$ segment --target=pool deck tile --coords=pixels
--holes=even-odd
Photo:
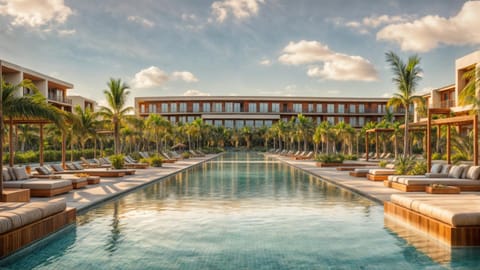
[[[218,156],[218,154],[213,154],[203,157],[199,157],[182,160],[180,160],[174,163],[164,163],[162,167],[158,168],[151,167],[147,169],[137,169],[135,175],[127,175],[123,177],[110,178],[102,177],[100,184],[94,185],[88,185],[87,187],[79,189],[75,189],[66,194],[46,198],[32,197],[30,201],[47,201],[56,200],[63,197],[67,202],[67,206],[76,208],[79,211],[85,210],[95,205],[150,183],[170,176],[189,168],[214,158]]]

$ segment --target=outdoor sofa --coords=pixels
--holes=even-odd
[[[31,178],[26,172],[25,167],[9,167],[3,169],[2,173],[4,182],[3,183],[3,188],[11,188],[30,189],[30,195],[33,197],[49,197],[68,192],[73,189],[72,181],[64,179],[49,179]]]

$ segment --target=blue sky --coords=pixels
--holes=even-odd
[[[136,96],[181,95],[262,95],[382,97],[391,95],[395,90],[391,80],[391,72],[385,62],[385,52],[392,50],[405,58],[413,54],[420,54],[424,77],[418,91],[444,86],[454,82],[454,60],[480,48],[480,32],[476,28],[480,23],[480,1],[432,0],[415,1],[409,0],[372,1],[322,0],[220,0],[216,1],[196,0],[142,0],[132,1],[120,0],[84,1],[42,0],[0,0],[0,58],[73,83],[76,88],[71,92],[97,100],[101,105],[104,101],[103,92],[110,77],[120,78],[131,85],[131,100]]]

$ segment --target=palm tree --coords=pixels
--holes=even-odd
[[[246,126],[242,128],[241,132],[242,136],[244,139],[246,143],[246,148],[249,149],[250,149],[251,145],[252,129],[248,126]]]
[[[421,74],[422,70],[419,66],[420,58],[416,55],[409,57],[408,62],[404,63],[394,52],[388,52],[386,55],[386,60],[390,65],[394,75],[393,80],[397,87],[398,93],[395,93],[393,97],[388,101],[387,106],[392,106],[396,108],[400,106],[405,110],[404,129],[404,159],[409,153],[408,125],[410,116],[410,108],[413,104],[423,102],[423,97],[415,95],[416,88],[421,78]]]
[[[75,134],[78,138],[81,148],[82,154],[84,151],[86,142],[90,139],[96,139],[96,130],[99,124],[97,120],[97,113],[93,112],[87,107],[84,111],[78,104],[74,109],[76,121],[73,122],[73,130]]]
[[[159,115],[155,114],[150,114],[145,123],[148,128],[153,131],[153,135],[155,142],[156,147],[156,151],[158,154],[161,148],[161,140],[169,123],[166,119]]]
[[[463,79],[467,82],[463,89],[459,92],[459,104],[463,106],[470,104],[473,104],[475,108],[473,108],[478,110],[479,104],[477,94],[477,89],[480,89],[480,68],[473,68],[463,74]]]
[[[119,155],[120,151],[120,130],[121,122],[125,115],[134,109],[130,106],[126,107],[127,98],[130,92],[128,91],[129,87],[126,83],[122,83],[121,79],[109,78],[111,79],[107,82],[108,90],[103,90],[107,100],[108,107],[102,105],[98,114],[105,118],[111,120],[113,124],[114,144],[114,153]]]
[[[326,121],[322,121],[317,127],[315,132],[316,136],[320,136],[322,144],[322,152],[324,152],[327,154],[330,152],[329,145],[332,132],[332,125],[330,122]],[[326,144],[325,148],[324,144]]]
[[[304,149],[302,150],[307,151],[308,149],[308,138],[311,138],[313,134],[313,122],[311,117],[307,117],[302,114],[298,114],[297,117],[296,127],[299,135],[303,140],[304,144]]]

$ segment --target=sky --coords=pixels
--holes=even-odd
[[[393,51],[405,59],[414,54],[420,55],[423,78],[417,90],[421,92],[455,83],[454,60],[480,48],[480,1],[436,0],[294,0],[135,0],[0,0],[0,58],[74,84],[74,89],[68,92],[94,99],[101,105],[105,103],[103,91],[109,78],[120,78],[130,86],[129,105],[133,105],[133,96],[221,95],[352,97],[390,97],[396,90],[392,82],[392,73],[385,59],[385,52]]]

